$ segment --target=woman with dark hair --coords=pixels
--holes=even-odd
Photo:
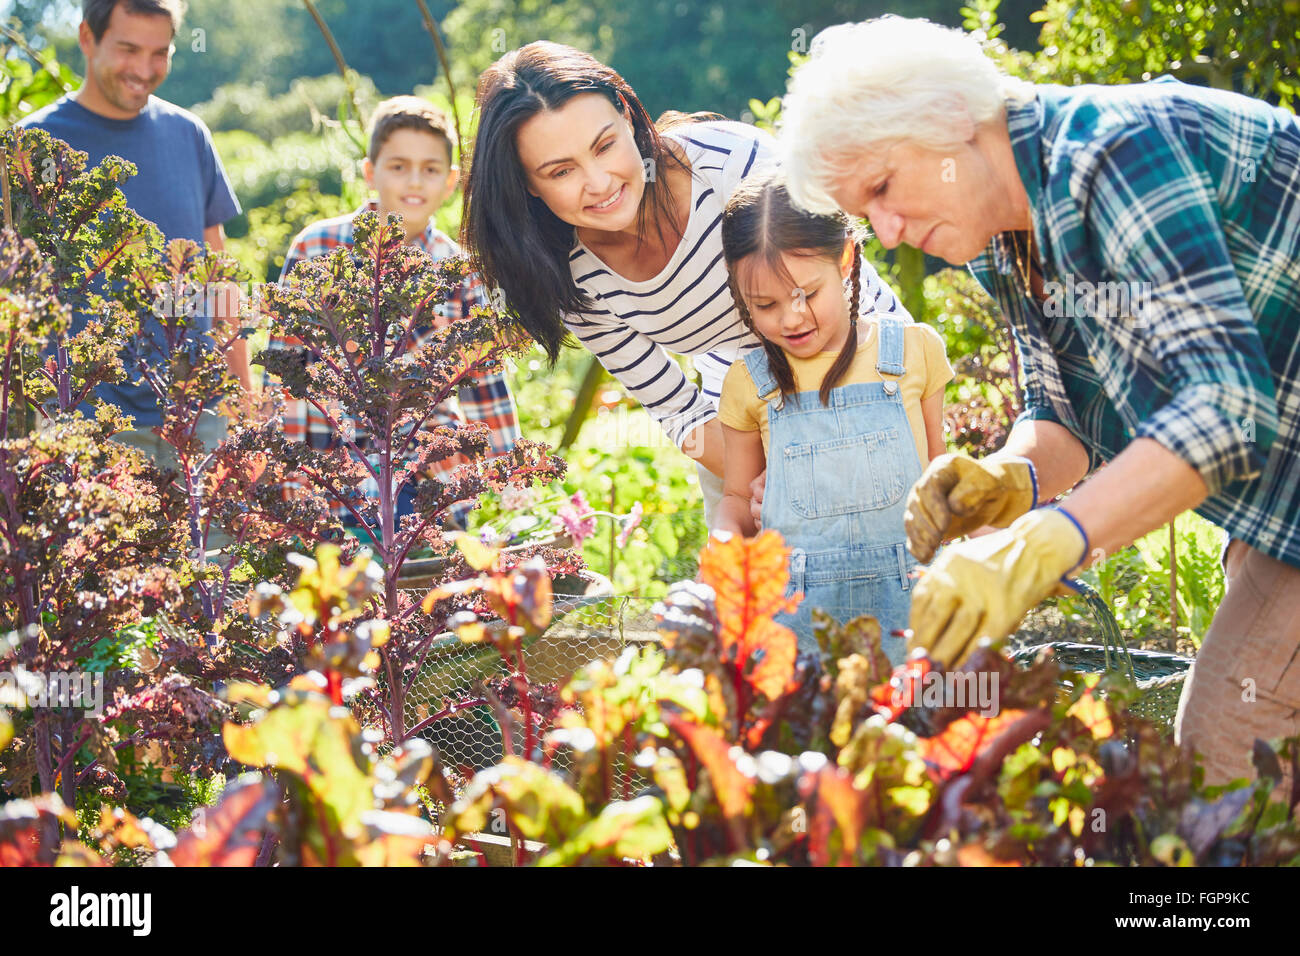
[[[699,115],[665,114],[657,127],[627,83],[614,71],[580,50],[542,40],[506,54],[481,76],[477,96],[479,120],[465,187],[462,245],[473,255],[486,282],[502,291],[506,307],[553,361],[571,332],[650,413],[682,451],[698,463],[709,524],[722,493],[723,439],[715,408],[724,375],[734,360],[760,343],[743,325],[729,288],[719,229],[723,205],[735,186],[759,164],[773,159],[775,145],[769,134],[745,124]],[[907,313],[865,260],[861,267],[861,312]],[[691,356],[702,381],[697,389],[669,355]]]

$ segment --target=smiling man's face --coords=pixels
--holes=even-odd
[[[984,154],[973,141],[949,150],[937,151],[912,143],[902,143],[858,154],[855,164],[827,192],[850,215],[868,219],[875,234],[888,250],[902,242],[958,266],[977,256],[1003,227],[1006,212],[999,200],[998,179]]]
[[[119,3],[112,11],[102,37],[97,42],[88,24],[82,22],[79,31],[79,45],[86,59],[86,80],[78,100],[83,106],[110,119],[128,119],[135,117],[146,105],[150,96],[162,83],[169,73],[173,48],[172,18],[163,14],[135,14]]]

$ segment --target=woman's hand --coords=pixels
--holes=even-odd
[[[750,514],[758,531],[762,529],[761,517],[762,505],[765,491],[766,469],[750,483]]]
[[[996,456],[980,460],[946,453],[932,461],[910,491],[904,519],[909,549],[922,562],[929,562],[942,541],[963,536],[985,525],[1005,527],[1035,506],[1037,499],[1037,484],[1033,466],[1027,459]]]
[[[999,641],[1014,631],[1024,614],[1052,593],[1063,593],[1062,578],[1085,560],[1089,544],[1077,521],[1060,507],[1043,507],[1022,516],[1008,528],[945,548],[917,582],[912,593],[910,648],[924,647],[932,658],[952,667],[961,664],[982,637]]]

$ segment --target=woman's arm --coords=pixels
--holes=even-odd
[[[750,484],[766,467],[760,431],[743,431],[719,424],[725,440],[725,457],[724,494],[718,505],[715,530],[728,531],[749,538],[758,532],[750,512]]]
[[[931,396],[922,400],[921,405],[926,437],[928,460],[932,461],[939,456],[947,452],[943,424],[943,409],[944,389],[939,389]]]
[[[725,477],[725,450],[724,427],[720,421],[715,418],[694,428],[686,437],[681,446],[682,452],[718,477]]]
[[[723,440],[713,403],[695,386],[663,347],[641,332],[631,329],[620,320],[592,314],[566,314],[565,325],[605,368],[643,407],[682,451],[718,476],[722,476]]]
[[[1084,529],[1092,555],[1090,563],[1117,551],[1204,501],[1209,490],[1201,475],[1194,467],[1151,438],[1137,438],[1112,461],[1065,499],[1063,505]]]
[[[1003,448],[994,454],[998,457],[1018,457],[1027,459],[1033,463],[1036,475],[1039,503],[1049,501],[1072,488],[1088,474],[1089,455],[1082,443],[1067,428],[1054,422],[1038,419],[1023,419],[1014,426]]]

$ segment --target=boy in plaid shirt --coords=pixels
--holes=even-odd
[[[353,219],[362,212],[376,212],[382,222],[390,212],[402,215],[407,243],[425,251],[436,261],[461,252],[457,244],[434,226],[433,216],[458,185],[459,169],[452,163],[454,135],[446,116],[431,104],[415,96],[400,96],[381,102],[372,118],[368,154],[361,166],[367,183],[378,195],[352,213],[310,224],[293,240],[280,275],[283,282],[298,262],[326,254],[339,247],[353,245]],[[502,373],[488,373],[461,386],[458,407],[444,406],[428,419],[427,428],[467,421],[482,421],[489,429],[491,455],[508,453],[519,435],[513,400]],[[284,422],[285,436],[323,450],[338,446],[338,437],[317,410],[306,401],[286,396]],[[437,310],[433,326],[415,329],[413,349],[420,347],[436,329],[468,316],[474,306],[488,304],[480,278],[471,275]],[[267,348],[290,348],[301,344],[300,340],[273,332]],[[403,488],[397,506],[396,518],[411,513],[412,487]],[[471,506],[465,502],[452,509],[452,518],[463,526]],[[337,504],[332,510],[348,527],[357,527],[351,513]],[[435,464],[434,473],[451,472],[462,459],[454,458]],[[368,451],[368,439],[359,423],[353,420],[358,448]],[[369,476],[361,491],[375,497],[379,489]],[[273,384],[264,370],[262,381],[264,391]],[[288,484],[284,490],[286,498],[293,492]]]

